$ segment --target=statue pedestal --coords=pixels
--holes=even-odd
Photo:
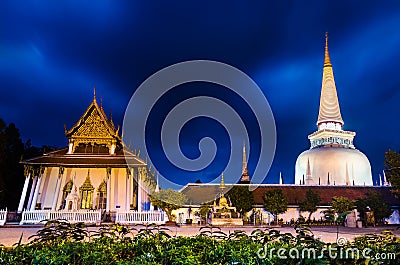
[[[224,226],[228,225],[241,226],[243,225],[243,220],[240,218],[212,218],[211,223],[211,225],[216,226]]]

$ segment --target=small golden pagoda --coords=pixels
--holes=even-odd
[[[219,225],[243,225],[243,221],[240,217],[239,213],[236,212],[236,207],[232,207],[232,206],[228,204],[228,200],[227,199],[224,195],[224,191],[226,187],[224,179],[224,173],[222,173],[221,178],[221,182],[219,186],[220,192],[220,196],[219,201],[217,206],[215,202],[212,210],[212,214],[211,223],[213,225],[221,226]]]

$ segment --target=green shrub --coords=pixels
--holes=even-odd
[[[198,235],[190,237],[178,236],[169,236],[168,229],[162,226],[150,225],[143,227],[129,227],[116,224],[101,228],[96,232],[89,232],[83,224],[69,224],[64,221],[52,221],[47,223],[32,239],[28,244],[17,244],[10,248],[0,246],[0,264],[367,264],[397,264],[397,259],[381,260],[375,259],[377,253],[396,253],[400,253],[400,239],[389,231],[385,231],[380,235],[365,235],[357,237],[346,245],[328,244],[316,239],[309,228],[303,225],[295,226],[296,234],[284,233],[274,229],[254,230],[250,235],[238,230],[228,234],[222,232],[220,228],[210,226],[201,228]],[[371,249],[370,255],[372,258],[368,260],[363,257],[355,257],[351,259],[338,258],[334,259],[321,250],[328,247],[334,247],[345,251],[351,248],[357,248],[361,251],[367,248]],[[300,252],[308,248],[312,248],[318,253],[324,253],[320,258],[306,257],[281,259],[275,251],[272,256],[259,257],[257,253],[261,250],[268,252],[283,248],[286,253],[294,249]]]

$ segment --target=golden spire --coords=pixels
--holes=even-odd
[[[222,172],[221,181],[220,186],[219,186],[221,190],[226,188],[226,186],[224,180],[224,172]]]
[[[242,166],[242,173],[241,178],[239,183],[250,183],[250,177],[248,173],[247,161],[246,150],[246,145],[244,141],[243,143]]]
[[[325,54],[324,63],[324,67],[332,67],[332,65],[330,59],[328,47],[328,32],[326,32],[325,35],[326,40],[325,47]]]
[[[80,188],[80,190],[94,190],[92,183],[91,185],[90,173],[90,169],[88,169],[88,173],[86,178],[84,182]]]
[[[222,172],[221,178],[221,182],[219,187],[221,191],[220,192],[221,195],[219,201],[219,206],[223,207],[227,207],[228,205],[227,200],[224,196],[224,192],[223,191],[226,187],[224,180],[224,172]]]
[[[94,94],[93,101],[96,101],[96,85],[94,85],[94,93],[93,91]]]
[[[328,36],[326,33],[325,59],[324,62],[322,82],[320,101],[319,113],[317,122],[317,126],[330,123],[339,124],[341,129],[344,123],[341,115],[337,92],[334,77],[333,70],[330,59],[328,49]]]
[[[248,175],[247,162],[246,150],[246,146],[245,142],[243,142],[243,146],[242,163],[242,176],[244,175]]]

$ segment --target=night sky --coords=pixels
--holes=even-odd
[[[16,124],[24,141],[31,139],[33,145],[54,145],[61,147],[68,145],[64,133],[64,124],[69,128],[78,120],[92,100],[94,84],[97,88],[97,98],[103,97],[103,105],[107,114],[111,112],[115,124],[121,125],[127,105],[136,88],[151,75],[167,66],[189,60],[213,60],[232,65],[249,75],[261,88],[273,111],[277,130],[277,141],[275,159],[265,182],[277,183],[280,170],[287,184],[293,182],[295,161],[298,155],[309,147],[308,135],[316,130],[324,53],[325,31],[329,32],[329,45],[344,125],[344,129],[357,132],[354,145],[370,158],[374,179],[382,171],[385,151],[390,148],[400,150],[399,132],[400,76],[398,72],[400,57],[400,2],[394,1],[308,1],[306,5],[301,1],[258,1],[213,1],[207,2],[131,1],[9,1],[0,3],[0,118]],[[177,173],[162,164],[155,166],[182,184],[200,179],[204,182],[210,181],[222,171],[227,159],[225,133],[213,121],[200,120],[181,131],[191,137],[197,131],[194,141],[185,142],[184,151],[189,156],[196,156],[198,144],[195,140],[207,135],[202,123],[211,122],[212,136],[221,150],[213,166],[195,174]],[[224,89],[215,89],[205,83],[203,91],[215,91],[216,95],[229,101]],[[253,170],[257,152],[250,154],[249,168]],[[197,91],[199,84],[187,85],[186,91]],[[257,151],[256,140],[252,148]]]

